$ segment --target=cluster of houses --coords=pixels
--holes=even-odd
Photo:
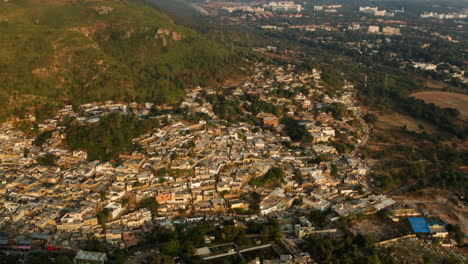
[[[438,64],[422,62],[412,62],[412,67],[426,71],[436,72],[442,74],[444,74],[449,78],[444,81],[449,82],[453,79],[457,79],[461,82],[466,84],[467,82],[468,84],[468,79],[466,76],[465,71],[461,68],[457,66],[449,64],[450,63],[440,63]]]
[[[227,2],[223,2],[222,6],[220,6],[215,3],[205,3],[205,8],[213,10],[213,13],[220,14],[222,19],[228,20],[232,22],[237,22],[239,19],[253,21],[273,18],[274,17],[302,17],[302,11],[304,10],[301,4],[297,4],[292,1],[279,1],[281,2],[254,3],[249,4],[243,3]]]
[[[329,23],[315,24],[291,25],[286,26],[288,27],[269,24],[261,25],[259,27],[260,29],[272,31],[283,31],[286,29],[295,30],[299,30],[311,32],[320,31],[355,31],[366,32],[370,34],[377,34],[387,36],[397,36],[401,35],[401,28],[405,27],[404,22],[402,21],[385,21],[384,23],[388,24],[393,23],[398,24],[399,27],[383,25],[373,25],[370,23],[366,26],[361,25],[359,22],[354,22],[348,25],[344,24],[333,24]]]
[[[94,125],[111,112],[147,117],[154,106],[150,104],[91,103],[77,107],[67,106],[57,112],[56,116],[38,125],[41,132],[50,131],[52,136],[39,147],[34,144],[35,137],[19,131],[11,122],[0,125],[0,216],[0,247],[24,249],[46,247],[78,249],[81,242],[96,239],[114,247],[124,248],[137,244],[155,225],[170,226],[176,222],[190,223],[206,219],[220,219],[225,217],[255,220],[273,217],[285,219],[282,223],[284,229],[301,239],[309,235],[337,232],[332,228],[320,231],[304,219],[286,218],[295,207],[306,212],[312,210],[333,210],[337,217],[358,213],[369,213],[391,206],[394,201],[384,196],[376,196],[358,188],[368,170],[366,162],[350,154],[339,153],[331,143],[338,138],[357,143],[364,137],[361,115],[355,99],[353,85],[347,82],[336,97],[328,95],[319,70],[304,72],[297,71],[295,65],[279,66],[257,64],[251,79],[238,87],[222,89],[191,89],[179,107],[189,114],[203,113],[209,118],[195,122],[184,119],[174,113],[150,117],[164,120],[164,125],[132,140],[139,147],[137,151],[119,157],[120,163],[89,161],[85,150],[71,151],[65,143],[66,133],[61,125],[65,119],[72,117],[82,124]],[[312,137],[310,142],[293,142],[284,132],[285,126],[280,122],[281,116],[262,112],[255,116],[258,123],[227,123],[217,115],[204,95],[217,94],[232,100],[244,100],[246,94],[258,96],[259,100],[284,108],[282,115],[296,119]],[[251,179],[262,176],[272,168],[280,168],[285,172],[281,186],[256,186],[251,184]],[[325,110],[332,103],[342,103],[352,115],[338,120]],[[54,166],[39,164],[37,158],[50,153],[57,157]],[[253,202],[249,197],[255,191],[260,197],[258,212],[250,210]],[[148,199],[160,205],[156,208],[140,206],[144,200],[146,205]],[[280,90],[291,92],[292,97],[281,95]],[[243,115],[252,114],[243,108]],[[352,119],[361,125],[352,125]],[[326,155],[326,161],[317,158]],[[162,105],[165,110],[172,108]],[[302,180],[296,178],[300,173]]]
[[[387,26],[381,28],[380,26],[376,25],[370,25],[368,28],[368,32],[372,34],[376,34],[391,35],[401,35],[401,33],[400,28]]]

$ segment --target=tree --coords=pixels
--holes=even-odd
[[[445,258],[442,263],[445,264],[463,264],[464,262],[458,258],[454,256],[450,256],[450,257]]]
[[[265,225],[261,230],[260,234],[260,238],[263,243],[266,243],[269,239],[269,231],[267,227]]]
[[[260,233],[260,237],[263,243],[264,243],[271,240],[274,241],[280,240],[282,236],[281,231],[281,229],[278,222],[276,220],[272,220],[267,223],[262,225],[261,228]]]
[[[299,141],[308,142],[312,141],[311,135],[308,132],[304,126],[299,125],[299,121],[289,117],[281,119],[281,123],[285,125],[285,131],[288,136],[294,141]]]
[[[306,239],[302,249],[306,250],[318,263],[359,263],[380,264],[381,262],[379,256],[375,254],[375,248],[366,236],[359,235],[355,236],[352,234],[347,233],[341,237],[332,237],[328,236],[318,237],[310,237]]]
[[[14,256],[0,255],[0,263],[5,264],[17,264],[18,262],[18,258]]]
[[[107,222],[110,221],[111,214],[111,210],[108,208],[104,208],[102,211],[97,214],[98,224],[99,222],[102,226],[103,225]]]
[[[52,261],[49,258],[49,257],[41,255],[37,255],[39,256],[34,256],[28,259],[25,263],[28,264],[48,264]]]
[[[23,157],[25,158],[30,154],[30,150],[28,148],[24,148],[23,151]]]
[[[118,249],[114,251],[111,256],[112,258],[112,263],[121,264],[125,263],[125,262],[127,255],[126,251],[125,251],[121,249]]]
[[[369,113],[367,114],[366,114],[363,118],[365,122],[371,124],[375,124],[377,122],[378,118],[375,114]]]
[[[161,251],[165,254],[171,256],[176,256],[180,249],[181,249],[179,240],[175,239],[171,239],[171,240],[162,244]]]
[[[53,108],[56,108],[52,105],[47,103],[41,105],[35,109],[35,115],[36,121],[41,122],[45,120],[47,118],[52,117],[55,109]]]
[[[284,170],[278,167],[274,167],[270,169],[263,176],[251,179],[250,184],[260,187],[267,186],[280,186],[284,180],[285,175],[284,174]]]
[[[159,127],[159,121],[156,119],[141,119],[134,115],[124,115],[116,113],[111,113],[96,124],[86,125],[81,125],[69,124],[65,131],[67,135],[67,143],[72,150],[81,149],[85,149],[88,154],[88,160],[101,160],[106,161],[117,158],[119,154],[135,150],[137,146],[133,144],[132,139],[154,128]]]
[[[434,262],[433,258],[432,257],[428,255],[424,255],[423,258],[423,263],[426,264],[433,264]]]
[[[125,197],[121,200],[121,205],[124,206],[128,205],[130,201],[129,198]]]
[[[39,146],[41,146],[49,139],[52,137],[52,133],[51,131],[47,131],[38,135],[34,141],[33,140],[33,145],[41,147]]]
[[[302,199],[297,198],[295,199],[294,200],[292,204],[294,206],[299,206],[303,204],[303,203]]]
[[[39,164],[47,166],[54,166],[56,161],[60,158],[58,157],[53,154],[49,152],[48,152],[45,154],[37,157],[36,160]]]
[[[140,202],[139,203],[137,207],[140,208],[145,208],[151,211],[152,215],[157,216],[158,214],[159,204],[154,197],[149,197],[144,199]]]
[[[339,89],[343,87],[344,83],[344,81],[339,70],[334,68],[328,67],[326,67],[322,72],[322,78],[326,85],[334,89]]]
[[[326,216],[327,215],[322,212],[318,210],[313,210],[309,213],[308,217],[309,221],[314,225],[319,227],[322,228],[326,226],[328,221]]]
[[[439,244],[443,241],[439,238],[435,238],[432,240],[432,244],[435,245],[441,245]]]
[[[261,195],[256,192],[251,192],[250,195],[250,199],[249,210],[254,213],[257,214],[261,213],[260,212],[260,207]]]
[[[151,257],[150,264],[175,264],[175,263],[172,257],[165,255],[158,254]]]
[[[458,244],[463,244],[464,242],[464,235],[462,231],[460,225],[457,224],[457,225],[448,224],[447,227],[447,231],[454,233],[455,239]]]
[[[225,241],[230,242],[234,242],[237,244],[241,245],[245,244],[246,239],[245,234],[245,230],[242,228],[237,227],[232,224],[228,224],[230,225],[225,225],[223,230],[222,231],[221,236]]]
[[[302,184],[304,182],[304,178],[301,171],[297,169],[294,172],[293,180],[300,184]]]
[[[334,102],[327,106],[324,110],[327,112],[331,112],[332,116],[336,119],[340,120],[344,118],[349,116],[349,113],[346,107],[343,103],[338,103]]]
[[[338,175],[338,168],[336,164],[334,162],[331,166],[331,170],[330,174],[335,177]]]
[[[55,258],[55,263],[58,264],[73,264],[73,262],[68,256],[64,255],[60,255]]]

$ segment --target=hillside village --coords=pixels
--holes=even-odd
[[[109,102],[84,104],[78,107],[66,106],[37,127],[40,133],[51,132],[51,136],[38,146],[36,137],[21,131],[11,122],[0,125],[0,189],[1,193],[0,248],[11,250],[79,249],[82,243],[91,240],[101,241],[110,248],[128,248],[143,242],[147,233],[157,227],[171,228],[176,224],[188,225],[202,221],[227,220],[264,223],[268,219],[278,219],[287,252],[281,263],[307,263],[311,258],[299,250],[301,242],[305,237],[339,233],[336,225],[341,218],[361,214],[370,214],[387,209],[395,221],[408,216],[423,216],[420,212],[383,195],[377,195],[368,189],[366,175],[371,172],[366,160],[359,157],[359,146],[366,144],[369,130],[357,101],[353,84],[346,81],[336,94],[328,92],[320,70],[298,71],[295,65],[276,66],[259,63],[248,81],[238,86],[219,89],[195,89],[187,91],[187,97],[177,106]],[[161,126],[131,140],[137,147],[134,152],[119,155],[118,161],[90,161],[85,150],[70,150],[66,143],[64,120],[72,118],[79,124],[91,126],[100,122],[102,118],[113,113],[160,120]],[[314,226],[306,217],[311,209],[329,213],[325,227]],[[448,236],[443,224],[436,223],[438,228],[432,228],[428,233],[444,238]],[[201,257],[214,256],[208,247],[195,251]],[[291,131],[304,131],[301,139],[291,137]],[[230,109],[219,109],[220,98]],[[214,243],[215,238],[206,237],[206,245]],[[43,162],[53,156],[53,164]],[[201,117],[187,119],[182,116]],[[445,244],[455,244],[452,239]],[[228,114],[233,108],[236,114]],[[276,179],[269,175],[279,175]]]

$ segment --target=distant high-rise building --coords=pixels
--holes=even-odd
[[[376,16],[385,16],[386,14],[386,10],[377,10],[379,11],[375,11],[374,14]]]
[[[300,13],[302,10],[302,5],[298,4],[293,3],[295,2],[289,1],[283,1],[279,2],[271,2],[263,6],[267,9],[269,9],[273,11],[274,12],[289,12]]]
[[[314,6],[314,11],[323,11],[323,6]]]
[[[373,14],[375,14],[373,13],[378,11],[378,8],[376,7],[371,7],[365,6],[367,7],[360,7],[359,10],[360,12]]]

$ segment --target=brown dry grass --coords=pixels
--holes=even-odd
[[[432,81],[434,80],[430,81],[428,79],[428,82],[427,80],[425,84],[426,86],[427,87],[433,89],[442,89],[446,86],[443,86],[440,82]]]
[[[456,93],[449,92],[431,91],[426,91],[424,92],[418,92],[411,95],[419,99],[421,99],[428,103],[434,103],[434,104],[444,108],[454,108],[459,110],[461,114],[460,116],[465,120],[468,120],[468,95]]]
[[[427,132],[433,132],[437,131],[437,128],[427,122],[413,118],[409,116],[396,113],[386,113],[384,114],[378,114],[378,121],[376,125],[378,129],[379,128],[384,130],[387,129],[391,129],[400,128],[406,125],[408,130],[414,131],[419,133],[423,131],[423,130],[419,128],[419,125],[422,125]]]
[[[372,237],[376,241],[380,241],[384,240],[389,239],[395,236],[395,235],[391,227],[379,221],[372,219],[365,219],[365,220],[353,223],[353,224],[350,229],[353,233],[357,234],[359,233],[367,235]]]

